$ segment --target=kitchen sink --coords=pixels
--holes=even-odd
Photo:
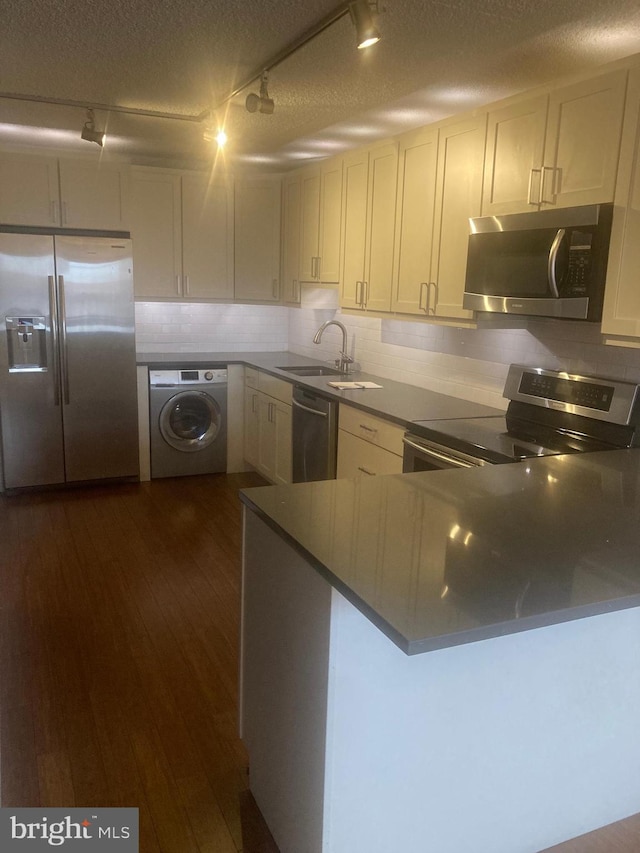
[[[344,375],[337,369],[322,365],[309,365],[307,366],[283,366],[276,368],[286,372],[301,376],[323,376],[327,375],[334,376]]]

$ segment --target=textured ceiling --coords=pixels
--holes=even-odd
[[[640,3],[634,0],[382,0],[379,22],[383,40],[368,51],[357,51],[350,19],[346,15],[269,74],[269,93],[276,103],[274,115],[250,114],[243,108],[246,94],[259,88],[257,82],[217,111],[215,107],[241,82],[336,7],[336,0],[243,0],[0,0],[0,92],[173,113],[191,118],[213,110],[212,124],[224,124],[230,139],[225,156],[232,161],[280,170],[411,127],[421,125],[576,71],[582,71],[640,51]],[[96,125],[108,128],[108,150],[137,162],[184,165],[212,159],[212,146],[203,141],[204,123],[96,111]],[[85,118],[84,109],[0,98],[0,143],[86,150],[89,143],[80,141],[79,132]]]

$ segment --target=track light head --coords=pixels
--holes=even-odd
[[[269,97],[267,89],[267,72],[264,72],[261,79],[260,94],[251,93],[246,97],[245,106],[247,111],[253,113],[258,111],[263,114],[273,114],[275,107],[274,101]]]
[[[105,132],[95,130],[95,124],[94,113],[92,109],[87,109],[87,120],[84,125],[81,134],[81,138],[84,140],[96,143],[101,147],[103,147],[106,136]]]
[[[366,0],[355,0],[349,3],[349,10],[351,18],[356,30],[357,45],[358,49],[363,49],[377,43],[381,37],[376,24],[377,10],[377,2],[371,4]]]

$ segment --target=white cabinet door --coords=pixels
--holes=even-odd
[[[273,409],[273,415],[275,422],[275,448],[274,471],[274,481],[278,484],[290,484],[292,479],[292,406],[276,400]]]
[[[392,309],[399,312],[424,315],[427,311],[428,283],[430,278],[435,200],[438,135],[437,129],[427,128],[404,136],[400,141],[398,180]]]
[[[232,299],[233,295],[233,184],[222,181],[213,181],[207,174],[184,174],[181,179],[182,189],[183,287],[186,298]]]
[[[285,178],[283,189],[283,233],[282,262],[283,266],[282,279],[282,299],[284,303],[300,304],[300,285],[299,281],[300,253],[300,191],[301,187],[299,174]]]
[[[640,260],[640,68],[636,68],[630,74],[619,170],[617,185],[603,310],[602,333],[627,339],[619,342],[640,347],[640,287],[639,282]]]
[[[366,260],[364,290],[364,306],[369,310],[389,312],[391,303],[391,287],[393,271],[393,252],[395,228],[395,207],[397,180],[398,144],[390,144],[370,151],[368,194]]]
[[[562,207],[613,201],[620,147],[627,71],[619,71],[551,92],[550,96],[541,198],[543,207],[557,206]]]
[[[304,170],[300,175],[300,264],[299,277],[301,281],[310,282],[319,281],[319,238],[320,216],[320,171],[317,167],[310,170]]]
[[[342,200],[342,159],[332,159],[321,165],[319,253],[319,275],[321,283],[338,283],[340,279],[340,244]]]
[[[360,151],[345,157],[343,168],[342,214],[343,232],[341,291],[341,306],[349,308],[364,308],[362,295],[365,264],[365,250],[369,151]]]
[[[270,302],[277,302],[280,297],[280,226],[281,184],[280,179],[256,178],[236,182],[235,203],[235,298],[239,300]]]
[[[244,457],[245,461],[257,469],[259,466],[259,453],[258,449],[259,433],[259,392],[255,389],[245,385],[244,396]]]
[[[551,207],[566,207],[587,204],[612,202],[614,194],[620,145],[627,71],[621,70],[553,90],[549,93],[492,111],[489,115],[482,211],[484,216],[514,213]]]
[[[429,297],[429,312],[432,316],[461,319],[472,319],[472,312],[462,308],[469,229],[469,218],[479,215],[481,203],[486,116],[464,120],[440,129],[436,199],[435,208],[432,274]]]
[[[134,269],[134,288],[136,297],[182,298],[182,243],[180,187],[180,174],[159,170],[135,169],[132,178],[132,234]]]
[[[53,158],[7,153],[1,153],[0,158],[0,223],[17,225],[46,227],[60,225],[60,213],[58,179],[58,160]]]
[[[106,165],[95,162],[69,161],[61,160],[59,164],[60,176],[60,191],[62,210],[61,223],[64,227],[109,230],[129,230],[129,191],[130,175],[129,168],[125,166]]]
[[[390,311],[397,174],[397,144],[389,144],[345,158],[343,170],[343,267],[341,303],[343,307],[385,311]]]
[[[548,94],[521,102],[497,109],[489,112],[482,207],[482,215],[499,215],[537,209],[541,178],[548,104]]]

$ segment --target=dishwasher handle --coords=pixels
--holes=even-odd
[[[292,405],[300,409],[323,418],[328,418],[328,413],[324,412],[314,409],[304,405],[299,402],[294,398],[292,398]]]

